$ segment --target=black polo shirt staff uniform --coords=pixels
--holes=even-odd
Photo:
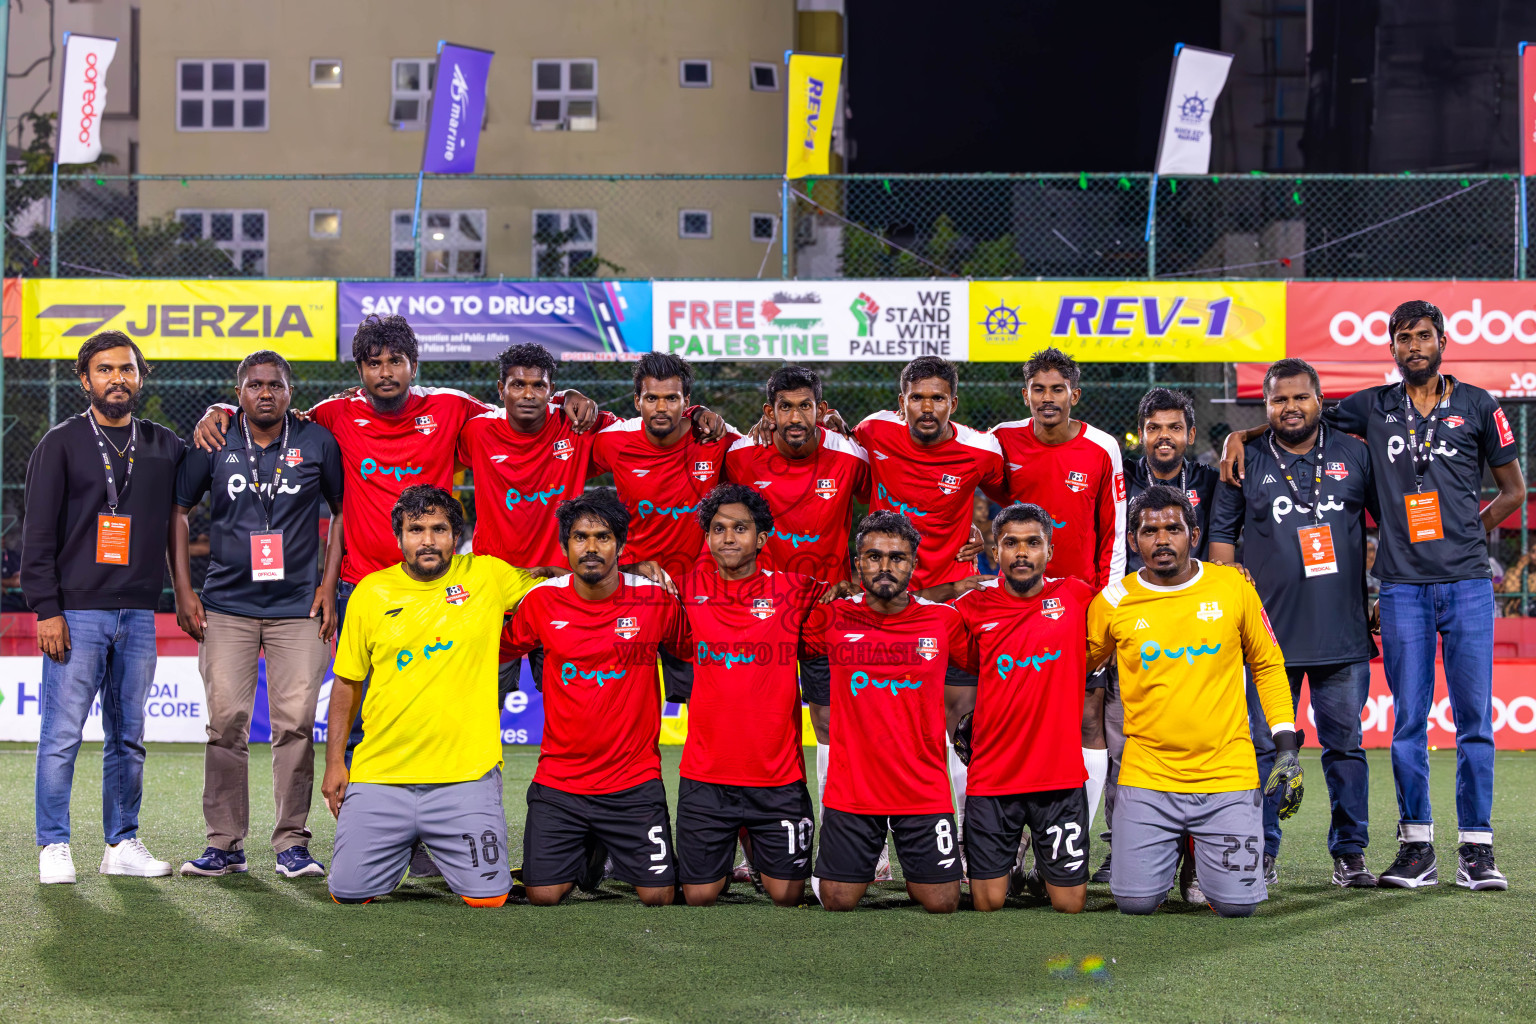
[[[1191,552],[1192,557],[1206,561],[1208,553],[1210,517],[1220,479],[1220,472],[1216,468],[1185,458],[1181,476],[1168,481],[1151,477],[1147,460],[1143,457],[1126,463],[1127,504],[1154,484],[1167,485],[1179,489],[1181,485],[1194,507],[1197,525],[1201,533],[1199,542]],[[1133,541],[1128,541],[1126,575],[1136,572],[1144,565]]]

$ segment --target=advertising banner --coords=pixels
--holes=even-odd
[[[1513,361],[1500,363],[1471,361],[1443,364],[1443,370],[1463,382],[1485,389],[1498,398],[1536,398],[1536,361]],[[1342,398],[1368,387],[1394,383],[1402,378],[1394,363],[1386,358],[1369,362],[1315,362],[1310,364],[1318,371],[1324,396],[1330,399]],[[1263,378],[1269,363],[1236,363],[1236,396],[1240,399],[1261,399]]]
[[[1179,44],[1175,51],[1169,84],[1155,170],[1157,174],[1206,175],[1209,171],[1212,128],[1216,101],[1223,89],[1233,58],[1232,54]]]
[[[788,73],[788,123],[786,137],[786,179],[829,174],[832,146],[832,133],[837,111],[842,65],[842,57],[794,53],[790,55]]]
[[[1287,355],[1313,361],[1391,361],[1388,328],[1391,311],[1402,302],[1420,298],[1438,306],[1444,314],[1447,338],[1446,362],[1536,360],[1536,282],[1443,280],[1439,281],[1413,281],[1291,282],[1287,292]]]
[[[1083,362],[1206,362],[1277,360],[1286,353],[1286,303],[1284,282],[1110,282],[1076,281],[1037,282],[977,280],[970,283],[970,360],[975,361],[1022,361],[1036,350],[1054,345]]]
[[[148,742],[206,742],[207,706],[196,657],[160,656],[157,661],[154,680],[151,684],[146,707],[144,739]],[[41,685],[43,657],[0,656],[0,741],[36,742],[39,736],[41,717]],[[101,705],[99,695],[91,709],[84,728],[84,741],[102,742]]]
[[[448,174],[468,174],[474,172],[481,126],[485,111],[488,76],[494,52],[450,43],[442,43],[439,48],[436,83],[432,98],[430,117],[424,140],[422,170],[427,173]]]
[[[350,339],[356,324],[369,314],[406,316],[414,327],[422,360],[491,360],[512,343],[539,343],[560,359],[596,361],[619,360],[651,350],[651,284],[641,281],[541,282],[376,282],[342,282],[337,285],[344,351],[325,357],[350,359]]]
[[[21,352],[22,281],[18,278],[5,278],[3,282],[3,300],[0,300],[0,354],[7,358],[20,358]]]
[[[30,279],[22,287],[21,352],[23,358],[74,359],[86,338],[104,329],[122,330],[135,340],[149,360],[207,359],[241,359],[252,351],[267,348],[278,350],[291,361],[336,359],[336,286],[334,282],[267,281],[243,279],[156,280],[104,279]]]
[[[1521,174],[1526,175],[1536,174],[1536,95],[1532,95],[1536,87],[1536,47],[1526,42],[1520,42],[1518,52],[1519,60],[1520,126]]]
[[[88,164],[98,159],[101,152],[101,126],[106,107],[106,76],[119,40],[68,32],[64,37],[56,164]]]
[[[697,361],[762,359],[798,362],[839,360],[905,362],[920,355],[937,355],[952,360],[969,359],[967,315],[969,286],[965,281],[874,280],[653,282],[653,347]]]

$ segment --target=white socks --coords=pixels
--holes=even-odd
[[[968,766],[962,762],[956,753],[952,742],[947,740],[948,760],[954,803],[957,833],[963,836],[967,778],[968,774]]]
[[[818,827],[820,822],[822,803],[825,791],[829,761],[829,748],[827,744],[818,743],[816,747],[817,802],[818,816]]]
[[[1084,747],[1082,751],[1088,778],[1085,785],[1088,811],[1088,820],[1085,824],[1085,829],[1091,833],[1100,798],[1106,785],[1109,765],[1108,749],[1092,749]]]

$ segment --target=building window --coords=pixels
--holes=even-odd
[[[709,239],[712,235],[712,218],[709,210],[679,210],[679,237],[686,239]]]
[[[773,92],[779,90],[778,77],[778,66],[772,63],[754,62],[750,64],[751,86],[752,91],[768,91]]]
[[[685,88],[709,88],[712,84],[712,65],[710,60],[682,60],[679,65],[680,85]]]
[[[338,59],[311,59],[310,64],[310,85],[315,88],[340,88],[342,84],[342,62]]]
[[[182,131],[265,131],[268,127],[268,61],[194,60],[178,60],[177,65],[177,128]]]
[[[341,235],[341,211],[334,209],[316,209],[310,211],[310,236],[314,239],[338,239]]]
[[[595,130],[597,111],[597,62],[593,60],[535,60],[533,64],[533,93],[531,121],[534,126],[548,128],[566,128],[570,130]]]
[[[485,243],[487,214],[484,209],[424,209],[421,214],[422,273],[429,277],[477,277],[485,274]],[[415,274],[411,210],[394,210],[392,216],[393,276],[409,278]]]
[[[769,213],[751,213],[750,218],[751,241],[763,243],[771,241],[776,237],[777,216]]]
[[[533,237],[532,266],[536,277],[581,277],[594,276],[598,265],[596,250],[596,212],[592,210],[534,210],[533,215]]]
[[[267,210],[216,209],[177,209],[176,216],[182,227],[182,240],[189,242],[207,240],[228,254],[232,262],[241,274],[251,276],[264,276],[266,272],[267,244]]]
[[[390,121],[399,129],[423,129],[428,115],[432,92],[435,82],[436,61],[432,59],[394,59],[392,64]]]

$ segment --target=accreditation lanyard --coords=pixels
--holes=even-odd
[[[264,526],[267,531],[271,531],[271,517],[282,474],[283,457],[288,449],[287,444],[289,437],[289,419],[285,414],[283,430],[279,444],[273,479],[269,491],[263,494],[259,479],[259,454],[253,442],[246,416],[242,413],[240,417],[246,445],[246,454],[250,475],[250,485],[256,496],[263,513]]]
[[[1408,437],[1408,448],[1412,461],[1416,492],[1422,492],[1424,476],[1433,458],[1432,451],[1440,417],[1440,411],[1446,395],[1446,378],[1441,375],[1433,411],[1425,419],[1425,429],[1421,447],[1415,424],[1417,413],[1406,385],[1404,385],[1406,411],[1405,420]]]
[[[109,443],[91,411],[87,410],[83,415],[90,424],[97,441],[104,467],[107,496],[107,504],[112,514],[116,515],[118,504],[130,485],[134,467],[137,435],[137,421],[131,419],[130,439],[126,452],[126,464],[124,484],[121,493],[117,488],[109,450]]]
[[[1283,469],[1280,452],[1275,441],[1273,431],[1267,434],[1268,443],[1277,466],[1281,466],[1287,486],[1291,493],[1294,507],[1304,515],[1312,515],[1319,524],[1323,518],[1321,487],[1324,470],[1325,427],[1319,422],[1316,447],[1315,471],[1307,502],[1303,502],[1299,486],[1294,476],[1294,469],[1306,460],[1296,459],[1289,470]]]

